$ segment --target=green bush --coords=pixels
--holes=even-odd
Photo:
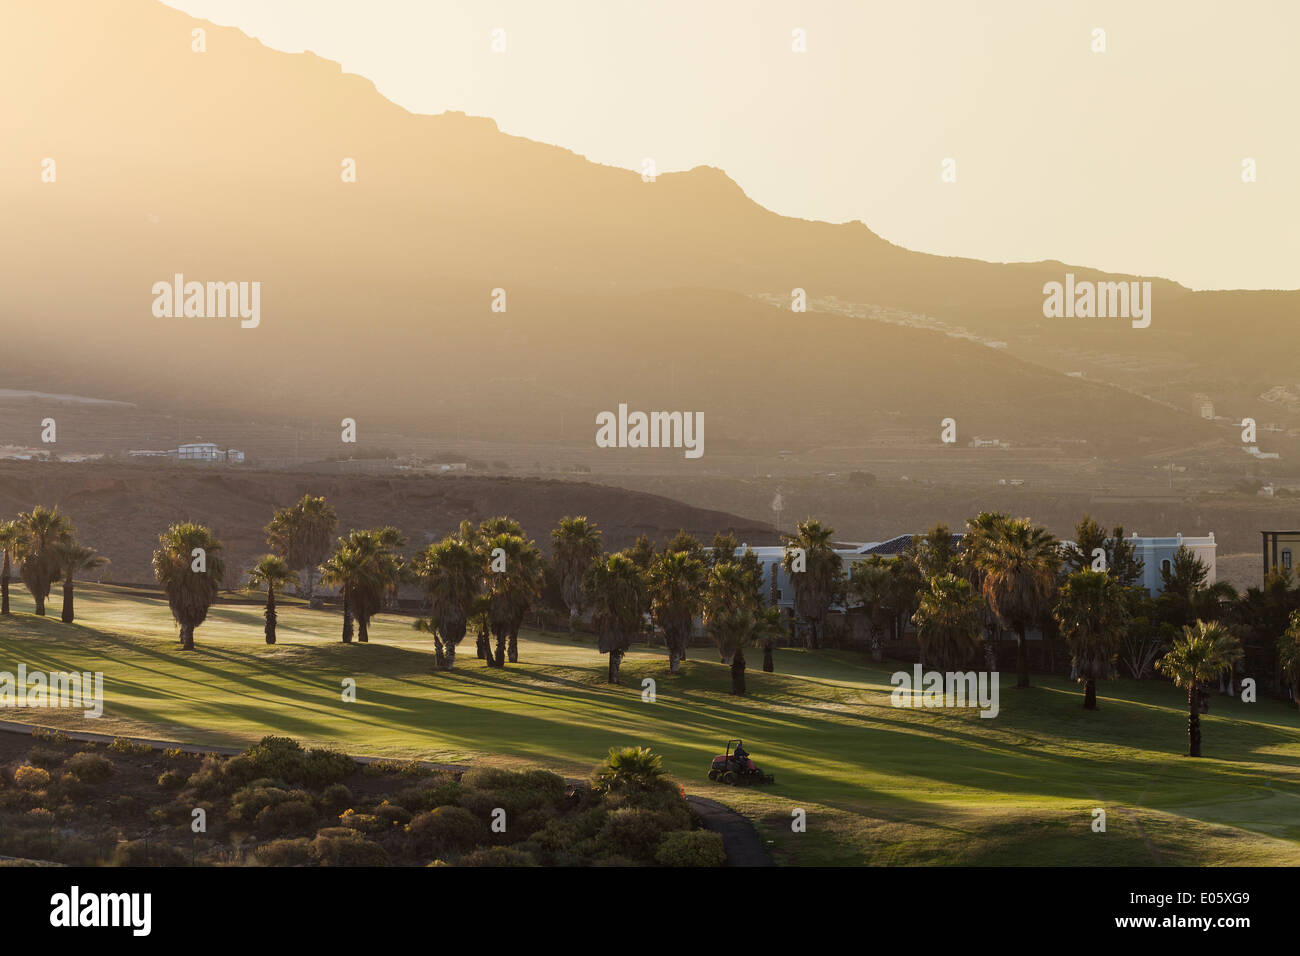
[[[412,786],[404,788],[392,798],[392,802],[403,807],[414,814],[434,809],[440,806],[456,804],[460,791],[460,784],[451,774],[441,774],[427,778]]]
[[[352,791],[345,784],[338,783],[330,785],[324,789],[321,799],[322,807],[326,810],[340,812],[352,806],[354,799]]]
[[[55,745],[65,745],[70,742],[70,738],[62,731],[52,730],[37,727],[33,729],[32,734],[33,739]]]
[[[389,827],[404,826],[412,820],[412,814],[403,807],[390,803],[386,800],[375,809],[374,815],[384,822]]]
[[[232,796],[229,812],[229,818],[234,821],[247,824],[253,822],[261,811],[269,807],[288,801],[291,797],[287,791],[275,788],[250,786],[240,789]]]
[[[21,765],[14,773],[14,783],[18,788],[29,791],[44,790],[50,785],[51,776],[47,770],[29,765]]]
[[[303,750],[299,744],[290,738],[267,736],[243,754],[232,758],[226,763],[225,772],[238,784],[247,785],[261,778],[273,778],[292,784],[301,784],[317,788],[341,781],[352,774],[356,768],[355,762],[345,754],[322,749]]]
[[[703,830],[690,831],[683,830],[670,832],[664,835],[655,854],[655,861],[664,866],[677,867],[714,867],[726,865],[726,858],[721,834]]]
[[[112,865],[124,867],[163,866],[181,866],[189,863],[189,854],[160,841],[133,840],[118,843],[113,851]]]
[[[318,813],[310,801],[298,799],[292,799],[287,801],[264,807],[257,815],[254,821],[255,830],[261,835],[286,834],[308,832],[313,829],[318,819]]]
[[[152,748],[147,744],[135,742],[128,738],[118,737],[109,744],[107,749],[111,752],[119,754],[141,756],[152,753]]]
[[[176,790],[182,788],[185,784],[187,779],[185,775],[176,771],[168,770],[162,773],[157,779],[157,785],[161,788],[167,790]]]
[[[481,821],[468,811],[458,806],[444,806],[415,816],[406,827],[407,845],[416,853],[426,856],[441,856],[445,854],[466,851],[490,838],[489,830]]]
[[[230,792],[235,786],[226,771],[229,761],[216,755],[205,755],[197,771],[189,777],[188,784],[200,797],[214,797]]]
[[[51,769],[62,763],[65,759],[65,755],[56,750],[42,747],[35,747],[28,756],[28,762],[35,766],[47,769]]]
[[[358,831],[342,827],[333,827],[319,830],[311,844],[311,856],[323,866],[384,866],[390,862],[388,854],[381,845],[369,841]]]
[[[64,769],[75,776],[84,783],[93,783],[105,780],[114,773],[114,766],[112,761],[101,754],[90,752],[80,752],[68,758],[64,764]]]
[[[277,839],[257,847],[254,852],[254,858],[259,865],[273,867],[308,866],[313,862],[312,849],[312,840],[301,837],[290,839]]]
[[[470,867],[534,867],[538,865],[536,859],[526,851],[512,847],[499,846],[488,848],[479,848],[461,859],[460,865]]]
[[[673,829],[671,818],[655,811],[632,808],[623,808],[611,812],[596,839],[597,850],[603,855],[621,856],[642,862],[652,862],[665,832]]]
[[[379,833],[391,829],[391,824],[373,814],[365,813],[358,813],[353,809],[349,809],[339,816],[339,823],[342,827],[368,834]]]

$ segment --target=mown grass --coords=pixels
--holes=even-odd
[[[604,659],[590,643],[559,634],[524,633],[518,665],[491,671],[474,657],[472,638],[461,645],[456,671],[434,673],[431,642],[401,617],[377,617],[369,645],[339,643],[340,615],[282,604],[278,645],[264,645],[257,605],[219,605],[197,632],[197,651],[181,654],[165,601],[107,587],[81,586],[77,596],[80,623],[63,626],[56,617],[35,618],[22,588],[14,588],[14,617],[0,620],[0,669],[91,670],[105,673],[105,715],[89,721],[78,711],[3,711],[0,718],[115,734],[151,736],[209,745],[242,744],[272,732],[361,754],[413,757],[452,763],[532,764],[583,776],[611,745],[651,746],[688,791],[719,799],[753,818],[779,862],[801,864],[1204,864],[1300,864],[1300,723],[1297,712],[1272,699],[1249,704],[1218,696],[1203,721],[1206,758],[1186,758],[1185,695],[1164,682],[1103,682],[1098,713],[1083,712],[1077,686],[1042,677],[1026,692],[1004,683],[999,717],[985,720],[972,711],[891,708],[889,674],[900,666],[849,652],[781,649],[775,675],[749,670],[749,697],[730,696],[728,671],[708,648],[694,649],[679,678],[668,675],[666,656],[649,646],[630,651],[619,688],[604,684]],[[731,789],[704,779],[710,757],[739,735],[777,784],[759,789]],[[356,703],[341,700],[344,678],[357,681]],[[807,833],[790,829],[796,808],[807,813]],[[1107,832],[1092,832],[1095,808],[1106,810]],[[656,700],[642,701],[642,679],[656,680]]]

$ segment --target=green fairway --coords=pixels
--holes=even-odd
[[[528,763],[584,776],[611,745],[652,746],[685,789],[724,801],[754,819],[779,862],[910,864],[1300,864],[1300,723],[1296,712],[1271,699],[1249,704],[1216,695],[1204,720],[1205,759],[1187,759],[1185,694],[1164,682],[1101,682],[1099,713],[1084,712],[1080,688],[1058,679],[1036,678],[1036,687],[1018,692],[1004,679],[999,717],[982,720],[977,711],[891,708],[889,674],[910,665],[875,663],[855,652],[780,649],[776,675],[750,668],[748,698],[730,696],[728,671],[709,648],[695,648],[680,677],[668,676],[666,656],[655,648],[636,646],[624,662],[622,687],[604,684],[605,660],[592,645],[561,634],[524,634],[518,664],[491,671],[474,657],[472,637],[461,644],[455,672],[434,672],[431,639],[412,630],[410,618],[383,615],[373,622],[370,645],[340,643],[341,615],[282,604],[277,646],[264,645],[260,606],[221,604],[196,633],[197,651],[181,653],[166,602],[87,584],[77,589],[78,625],[60,624],[56,589],[48,619],[34,618],[26,591],[13,588],[15,616],[0,619],[0,669],[103,671],[106,714],[90,721],[77,710],[0,711],[0,718],[107,733],[137,734],[204,744],[241,744],[271,732],[363,754],[459,762]],[[731,789],[705,780],[709,759],[736,735],[777,782],[761,789]],[[1092,832],[1093,808],[1106,810],[1107,833]],[[795,808],[807,812],[807,833],[790,831]],[[356,703],[341,700],[344,678],[357,681]],[[657,700],[643,702],[641,681],[656,680]]]

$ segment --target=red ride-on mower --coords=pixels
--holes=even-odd
[[[763,773],[744,750],[742,740],[736,738],[728,741],[726,753],[714,757],[708,775],[710,781],[720,781],[729,785],[753,785],[774,783],[774,775]]]

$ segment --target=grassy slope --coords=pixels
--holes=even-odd
[[[563,635],[527,634],[521,642],[521,664],[499,671],[485,669],[466,642],[454,673],[433,674],[431,643],[401,618],[377,618],[370,646],[338,643],[339,615],[282,606],[279,645],[263,644],[260,607],[218,606],[197,633],[198,652],[182,656],[165,602],[82,585],[76,601],[83,622],[67,627],[54,618],[34,618],[25,591],[14,588],[15,617],[0,620],[0,669],[99,670],[105,673],[106,716],[94,722],[73,711],[0,711],[0,717],[112,733],[134,733],[209,744],[239,743],[273,732],[362,754],[387,754],[445,761],[527,762],[583,775],[612,744],[651,745],[689,790],[721,799],[755,819],[780,861],[794,863],[1130,864],[1300,864],[1300,727],[1295,712],[1271,701],[1249,704],[1216,696],[1204,724],[1207,759],[1187,759],[1184,696],[1163,682],[1103,683],[1100,713],[1085,714],[1077,688],[1059,680],[1042,680],[1030,691],[1003,690],[1001,716],[983,720],[973,711],[894,709],[889,704],[888,666],[845,652],[778,651],[775,675],[749,670],[750,697],[730,697],[727,670],[703,647],[678,679],[667,676],[665,655],[640,646],[627,656],[622,687],[604,685],[604,657]],[[732,790],[704,780],[710,756],[737,734],[778,783],[760,790]],[[358,702],[344,705],[339,690],[345,676],[357,680]],[[788,822],[795,807],[808,811],[808,832],[792,833]],[[1090,831],[1094,807],[1107,809],[1108,833]],[[642,678],[658,681],[656,703],[641,701]]]

